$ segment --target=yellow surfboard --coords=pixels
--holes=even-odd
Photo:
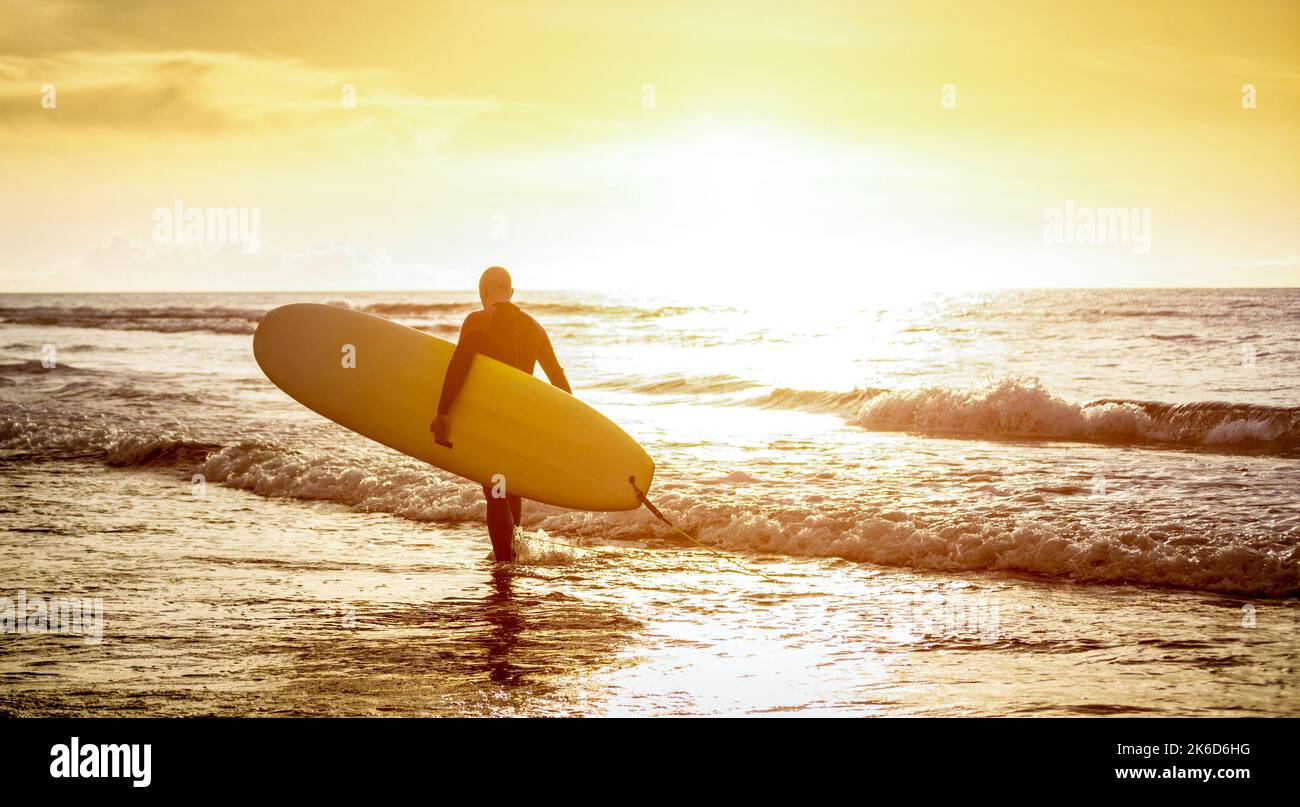
[[[257,362],[269,379],[298,402],[357,433],[480,484],[493,485],[503,480],[507,493],[567,508],[601,511],[630,510],[640,506],[629,478],[644,492],[650,488],[655,463],[634,439],[595,409],[543,381],[486,356],[477,355],[451,412],[450,447],[436,444],[429,426],[435,415],[443,378],[454,350],[452,343],[376,316],[339,307],[315,304],[294,304],[273,309],[260,320],[252,343]]]

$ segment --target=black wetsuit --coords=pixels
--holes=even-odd
[[[536,364],[540,364],[553,385],[571,394],[571,389],[562,367],[558,363],[548,336],[540,324],[512,303],[501,302],[469,314],[462,325],[458,342],[445,376],[438,407],[438,415],[448,414],[467,376],[475,354],[481,353],[532,375]],[[512,547],[514,527],[521,523],[522,502],[519,496],[508,495],[503,498],[493,498],[491,486],[483,485],[487,505],[487,522],[496,558],[500,561],[513,561]]]

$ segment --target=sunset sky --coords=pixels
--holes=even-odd
[[[1300,3],[816,2],[544,2],[224,2],[0,0],[0,291],[90,291],[470,288],[482,266],[510,266],[520,288],[654,289],[667,293],[854,294],[904,287],[1298,285],[1300,271]],[[153,213],[180,200],[187,206],[260,208],[262,250],[247,256],[237,247],[175,247],[153,242]],[[1127,244],[1046,243],[1043,215],[1068,203],[1087,208],[1150,208],[1150,252],[1139,254]],[[1254,85],[1256,108],[1242,108],[1245,84]],[[345,107],[343,85],[355,86],[356,108]]]

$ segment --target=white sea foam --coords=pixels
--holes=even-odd
[[[976,513],[961,513],[937,527],[918,514],[866,509],[848,516],[801,508],[760,508],[713,499],[700,503],[694,495],[663,493],[659,505],[705,543],[729,549],[807,557],[830,557],[882,565],[949,571],[1005,571],[1099,583],[1138,583],[1263,596],[1300,595],[1300,548],[1266,536],[1169,532],[1167,527],[1093,525],[1087,532],[1025,517],[1011,524]],[[482,521],[484,506],[480,490],[431,469],[311,455],[255,442],[222,447],[179,436],[149,436],[118,429],[57,429],[7,419],[0,421],[0,447],[10,450],[20,447],[49,456],[99,457],[108,464],[174,467],[186,477],[199,472],[206,480],[270,497],[334,502],[361,512],[382,512],[422,522]],[[569,563],[582,552],[546,542],[584,536],[603,540],[673,539],[673,535],[646,513],[585,513],[527,503],[525,525],[536,532],[523,536],[525,552],[542,564]]]
[[[1036,338],[1061,341],[1045,352],[1066,354],[1105,328],[1126,332],[1165,367],[1164,402],[1097,396],[1117,393],[1096,360],[1076,362],[1080,374],[1098,374],[1064,393],[1037,379],[1006,379],[974,388],[951,384],[819,390],[759,385],[742,365],[708,361],[674,372],[631,376],[624,353],[604,354],[605,321],[620,334],[628,321],[652,334],[656,321],[681,310],[557,299],[534,308],[549,324],[579,321],[567,351],[585,347],[595,352],[571,365],[581,398],[606,394],[637,402],[616,415],[662,462],[653,497],[668,514],[704,543],[737,550],[947,571],[1002,571],[1087,582],[1140,583],[1256,595],[1297,595],[1299,523],[1286,485],[1297,469],[1283,460],[1300,448],[1286,344],[1272,337],[1294,307],[1290,297],[1257,310],[1258,321],[1215,332],[1224,308],[1218,301],[1098,295],[1052,295],[1033,305],[1009,304],[991,313],[953,311],[938,323],[973,339],[990,319],[1000,332],[1025,323]],[[7,472],[21,474],[21,463],[75,460],[167,472],[186,488],[195,473],[210,483],[292,501],[317,501],[424,522],[482,521],[484,504],[478,487],[381,449],[332,452],[335,427],[299,411],[258,374],[245,344],[220,334],[249,331],[266,306],[249,298],[223,297],[191,303],[54,298],[5,300],[0,317],[23,329],[86,327],[137,333],[83,333],[75,339],[74,363],[48,372],[33,355],[45,343],[43,334],[7,340],[9,354],[0,364],[0,447]],[[803,410],[832,414],[861,429],[919,434],[891,442],[907,455],[859,456],[861,436],[845,428],[819,438],[769,437],[761,423],[734,445],[711,446],[706,426],[691,444],[655,417],[658,402]],[[528,503],[524,523],[561,541],[677,541],[647,513],[581,513]],[[1192,373],[1205,356],[1168,357],[1214,337],[1234,362],[1238,327],[1260,345],[1257,367],[1222,370],[1268,405],[1192,399],[1206,384],[1169,378],[1169,366]],[[353,295],[347,304],[437,331],[454,327],[469,298]],[[1118,477],[1137,467],[1154,478],[1185,474],[1177,491],[1138,490],[1160,496],[1158,517],[1141,498],[1102,500],[1090,480],[1109,466]],[[950,446],[927,435],[1016,441],[1017,446]],[[873,476],[897,469],[908,481],[886,496],[877,492]],[[944,328],[907,323],[902,339],[946,339]],[[196,383],[194,360],[224,362],[220,372]],[[910,377],[931,378],[957,361],[940,357]],[[1040,446],[1038,440],[1093,444],[1085,460],[1078,446]],[[1124,357],[1125,346],[1108,343],[1103,359]],[[1017,479],[998,462],[1024,464]],[[1206,340],[1157,337],[1205,332]],[[1156,323],[1177,316],[1177,330]],[[995,459],[1014,448],[1016,459]]]

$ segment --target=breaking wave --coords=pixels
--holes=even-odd
[[[1108,444],[1143,444],[1288,453],[1300,449],[1300,408],[1210,401],[1179,404],[1105,398],[1080,405],[1054,395],[1035,379],[1006,379],[979,389],[939,387],[892,391],[876,389],[829,392],[780,389],[746,402],[758,406],[801,409],[837,414],[849,422],[870,430],[908,431],[926,434],[1001,438],[1062,440]]]
[[[1080,404],[1055,396],[1036,379],[1009,378],[980,388],[929,387],[909,390],[870,388],[835,391],[776,388],[757,396],[736,399],[732,402],[767,409],[792,409],[837,415],[852,424],[873,431],[902,431],[945,436],[1073,441],[1117,445],[1151,445],[1286,454],[1300,450],[1300,407],[1292,407],[1215,401],[1175,403],[1121,399],[1102,399]],[[656,395],[723,395],[757,388],[759,384],[729,375],[616,378],[595,386]]]
[[[91,306],[21,306],[17,307],[0,307],[0,322],[25,325],[86,328],[169,333],[198,332],[251,335],[264,311],[259,310],[231,308],[218,306],[192,307],[179,306],[102,308]]]
[[[0,323],[36,326],[85,328],[166,333],[202,332],[221,334],[251,335],[266,308],[244,308],[172,305],[155,307],[37,306],[0,306]],[[328,304],[400,320],[438,318],[467,313],[479,307],[478,302],[379,302],[359,305],[347,300],[332,300]],[[644,308],[618,305],[535,302],[523,304],[528,311],[544,316],[586,315],[649,319],[685,312],[688,308],[667,306]]]
[[[1010,572],[1083,582],[1115,584],[1133,583],[1258,596],[1300,596],[1300,549],[1293,536],[1209,535],[1164,523],[1080,527],[1027,518],[1011,521],[972,512],[950,514],[945,518],[866,507],[833,513],[791,505],[769,507],[665,490],[656,497],[660,507],[703,542],[728,549],[807,557],[820,557],[927,570]],[[388,456],[372,460],[291,450],[255,440],[223,445],[180,431],[142,432],[85,420],[60,425],[22,412],[0,416],[0,449],[6,460],[96,460],[112,466],[161,468],[187,481],[192,475],[266,497],[333,502],[360,512],[381,512],[422,522],[482,520],[484,506],[479,489],[417,462]],[[590,537],[601,541],[671,539],[672,535],[646,512],[588,513],[529,503],[524,527],[560,536]]]

